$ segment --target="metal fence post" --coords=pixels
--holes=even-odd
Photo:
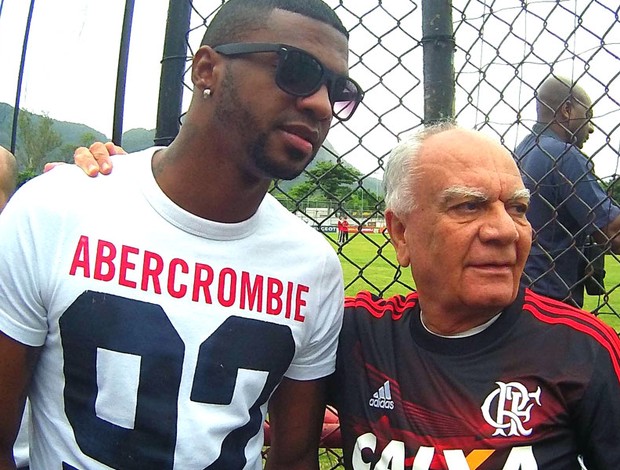
[[[113,120],[113,127],[112,140],[117,145],[122,145],[123,122],[125,96],[125,90],[130,42],[134,7],[134,0],[126,0],[120,47],[116,86]]]
[[[14,154],[16,154],[17,135],[18,127],[18,120],[20,109],[20,103],[24,70],[29,36],[32,19],[34,8],[35,0],[31,0],[27,20],[22,50],[17,86],[15,104],[13,115],[13,119],[11,135],[10,151]]]
[[[183,79],[187,57],[187,48],[186,35],[189,30],[191,14],[191,0],[170,0],[169,5],[164,45],[156,127],[155,145],[168,145],[177,135],[179,128],[179,117],[182,111]]]
[[[426,125],[441,121],[452,120],[455,114],[454,51],[454,42],[452,16],[452,0],[422,0],[423,63],[424,83],[424,121]]]

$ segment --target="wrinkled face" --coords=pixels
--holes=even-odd
[[[578,99],[576,98],[570,102],[570,115],[568,125],[569,129],[573,135],[573,141],[574,145],[581,149],[588,139],[590,134],[595,130],[591,121],[593,112],[590,98],[584,95]]]
[[[326,85],[309,97],[297,97],[287,93],[277,86],[274,78],[279,57],[274,51],[231,57],[220,55],[225,68],[221,81],[213,96],[216,101],[216,117],[241,153],[240,162],[250,173],[261,177],[291,179],[299,175],[315,156],[325,139],[332,120],[332,110]],[[243,42],[287,44],[304,50],[314,56],[327,68],[339,74],[348,74],[348,44],[345,36],[327,24],[285,10],[274,10],[270,17],[268,28],[250,32]]]
[[[513,301],[516,296],[522,271],[531,246],[531,227],[525,215],[529,200],[518,170],[510,154],[499,144],[471,131],[455,129],[429,137],[423,145],[419,160],[414,193],[417,207],[401,219],[404,227],[403,243],[395,245],[400,265],[410,264],[413,276],[423,304],[425,299],[441,306],[447,311],[498,311]]]

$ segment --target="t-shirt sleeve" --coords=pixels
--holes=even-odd
[[[312,380],[328,376],[334,372],[335,367],[338,338],[342,325],[344,298],[344,291],[342,271],[338,258],[332,250],[325,257],[321,271],[319,310],[316,315],[312,315],[309,336],[303,346],[294,359],[286,374],[287,377],[296,380]]]
[[[46,312],[41,296],[41,277],[35,266],[45,260],[40,258],[46,256],[45,237],[57,227],[46,225],[44,220],[33,215],[33,208],[40,205],[41,201],[37,199],[37,194],[44,194],[33,190],[40,185],[39,177],[23,186],[14,196],[0,216],[0,330],[10,337],[22,343],[32,346],[40,346],[44,343],[47,332]],[[36,235],[40,243],[35,243]]]

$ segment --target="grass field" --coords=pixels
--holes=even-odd
[[[397,266],[394,250],[385,236],[381,234],[357,234],[351,236],[348,243],[340,250],[339,255],[343,269],[345,284],[345,291],[347,295],[352,295],[361,290],[365,290],[385,296],[408,293],[413,286],[409,270],[400,270]],[[620,332],[620,264],[613,256],[606,256],[606,269],[605,286],[609,294],[601,297],[586,296],[584,308],[589,311],[598,310],[599,317],[613,327],[616,331]],[[336,234],[327,235],[337,251]]]

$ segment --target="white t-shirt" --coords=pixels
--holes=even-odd
[[[336,254],[324,238],[267,195],[255,215],[242,223],[224,224],[203,220],[179,208],[162,193],[151,172],[151,158],[156,148],[114,160],[115,171],[109,177],[86,178],[76,166],[62,166],[29,182],[19,190],[0,217],[0,330],[18,341],[43,348],[29,393],[32,409],[31,468],[145,468],[204,469],[215,463],[218,468],[261,469],[262,426],[267,400],[283,376],[297,380],[311,380],[329,375],[334,369],[337,338],[341,326],[343,303],[342,273]]]
[[[25,407],[19,432],[14,445],[13,452],[17,468],[26,467],[29,465],[29,454],[28,435],[29,419],[30,421],[29,403],[27,402]]]

